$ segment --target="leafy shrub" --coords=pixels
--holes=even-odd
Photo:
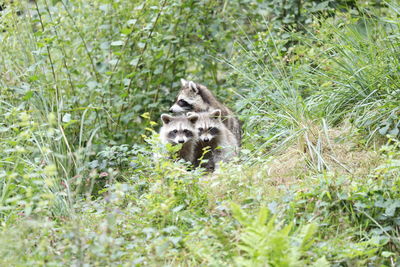
[[[400,170],[398,162],[399,155],[398,148],[398,140],[393,144],[383,148],[384,154],[385,162],[380,165],[367,177],[334,177],[325,175],[313,185],[313,189],[298,193],[295,197],[297,204],[295,208],[298,215],[302,217],[306,214],[313,214],[313,218],[328,229],[335,224],[338,228],[334,231],[348,231],[350,226],[356,229],[363,229],[357,237],[364,242],[354,244],[349,250],[337,251],[335,256],[337,260],[342,258],[344,260],[351,258],[359,257],[359,259],[371,257],[371,255],[389,255],[394,256],[394,252],[398,250],[399,204],[398,175]],[[335,251],[331,246],[329,252]],[[338,242],[334,246],[339,247]]]
[[[356,171],[346,168],[348,155],[343,155],[344,162],[337,161],[333,147],[337,140],[347,143],[350,134],[355,140],[345,154],[357,149],[360,155],[377,149],[365,146],[363,131],[330,135],[331,128],[350,116],[352,125],[362,128],[368,134],[398,134],[397,60],[398,27],[397,8],[393,3],[341,1],[153,1],[8,1],[0,6],[0,172],[0,265],[37,265],[222,266],[265,266],[328,265],[327,260],[333,265],[396,265],[399,257],[398,142],[390,139],[388,145],[376,153],[380,163],[374,171],[363,170],[363,164],[354,164]],[[244,121],[245,136],[241,156],[210,175],[170,156],[180,147],[163,146],[155,138],[146,138],[157,126],[156,119],[172,102],[182,76],[207,84],[228,105],[235,103],[235,109]],[[328,160],[335,161],[344,171],[330,168]],[[239,203],[229,209],[230,202]],[[342,6],[355,7],[346,11]]]
[[[236,205],[232,205],[232,211],[234,216],[244,227],[240,236],[240,242],[238,246],[241,255],[236,257],[237,266],[297,266],[310,265],[309,259],[310,249],[313,243],[313,237],[317,229],[316,224],[309,224],[299,229],[294,234],[292,225],[281,226],[279,223],[277,226],[275,217],[269,218],[269,209],[262,207],[254,220],[246,214]],[[319,258],[314,264],[316,266],[329,266],[328,262],[323,258]]]

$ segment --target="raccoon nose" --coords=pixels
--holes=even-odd
[[[206,138],[204,138],[203,141],[205,142],[209,142],[210,141],[208,137]]]
[[[178,144],[179,143],[183,144],[184,142],[184,140],[178,140]]]
[[[169,110],[169,112],[171,112],[172,114],[173,111],[171,107]]]

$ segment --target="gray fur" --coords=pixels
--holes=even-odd
[[[197,113],[191,112],[187,114],[189,116],[198,115],[198,119],[195,125],[198,136],[198,141],[197,145],[194,149],[195,157],[199,158],[203,156],[203,159],[208,159],[207,163],[202,165],[204,167],[209,170],[215,169],[218,163],[222,161],[225,162],[238,155],[239,149],[239,144],[236,138],[233,134],[223,123],[221,117],[221,110],[218,109],[213,111]],[[209,146],[210,151],[203,155],[203,150]]]
[[[179,152],[179,157],[195,165],[197,161],[196,155],[194,153],[198,138],[197,132],[195,128],[195,124],[198,119],[198,114],[193,114],[190,116],[173,116],[166,114],[162,114],[161,117],[163,125],[160,129],[160,139],[163,144],[170,143],[174,145],[179,144],[179,141],[183,142],[181,150]],[[174,129],[178,132],[173,133]]]
[[[191,111],[198,112],[212,111],[217,109],[221,110],[222,116],[221,114],[222,121],[227,128],[233,133],[236,138],[239,146],[241,142],[241,126],[239,121],[234,114],[230,109],[219,102],[208,88],[200,84],[195,83],[192,81],[187,81],[181,78],[182,87],[173,106],[170,109],[171,112],[178,113],[187,112]],[[179,104],[183,99],[188,105],[183,107]]]

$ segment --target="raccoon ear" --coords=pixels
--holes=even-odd
[[[187,114],[190,116],[187,117],[189,121],[193,124],[195,124],[199,118],[199,115],[195,113],[191,112]]]
[[[221,110],[219,109],[215,109],[217,110],[212,111],[210,115],[212,117],[218,119],[221,117]]]
[[[167,114],[162,114],[161,117],[161,119],[165,125],[169,123],[170,123],[173,118],[173,117]]]
[[[181,78],[180,82],[181,80],[181,84],[183,87],[187,86],[188,82],[188,81],[182,78]]]
[[[197,94],[199,93],[199,89],[196,84],[192,81],[189,81],[188,83],[188,87],[192,90]]]
[[[186,116],[189,117],[193,115],[197,115],[196,114],[195,112],[190,112],[186,113]]]

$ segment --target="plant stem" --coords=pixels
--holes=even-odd
[[[60,101],[59,96],[60,98],[60,94],[59,89],[57,85],[57,80],[54,68],[54,66],[50,50],[49,45],[46,45],[47,53],[48,51],[48,56],[50,63],[51,68],[54,81],[55,85],[56,93],[56,99],[58,103]],[[39,17],[39,21],[43,32],[45,31],[45,29],[41,13],[38,6],[37,1],[35,1],[35,6]],[[58,108],[58,104],[56,107]]]

